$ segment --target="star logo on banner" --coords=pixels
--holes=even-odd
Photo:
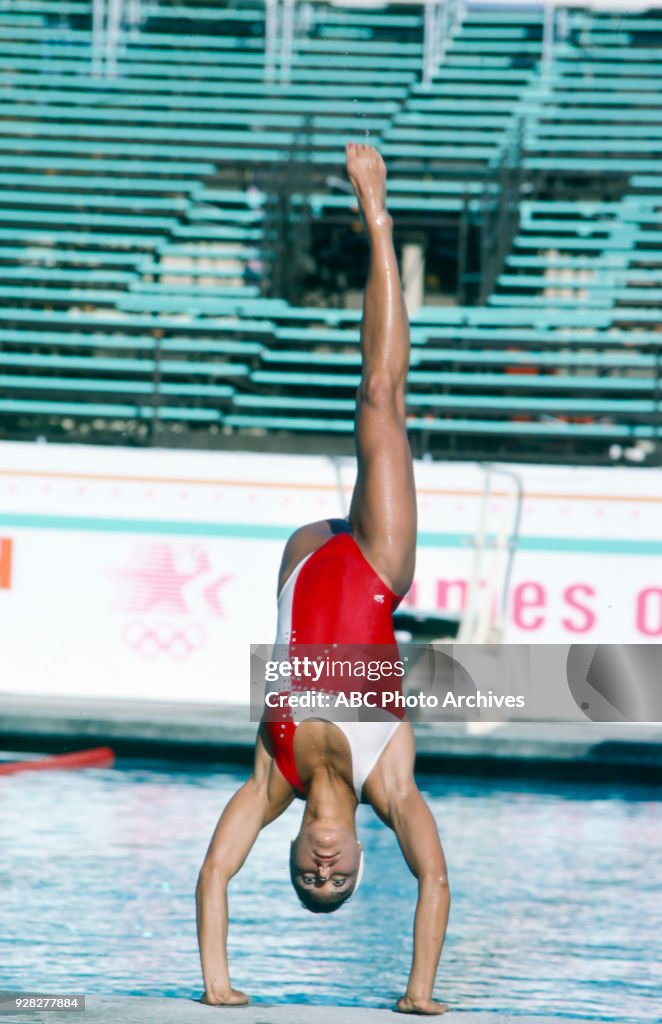
[[[140,547],[132,553],[130,564],[116,573],[120,587],[120,605],[122,609],[133,613],[168,612],[186,614],[195,610],[193,606],[200,603],[200,592],[208,613],[221,618],[224,613],[219,594],[220,589],[234,578],[231,574],[222,574],[210,580],[206,579],[212,572],[209,556],[203,548],[198,547],[182,551],[167,543],[155,543]]]

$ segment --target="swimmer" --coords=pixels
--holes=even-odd
[[[418,882],[412,963],[406,990],[395,1006],[399,1012],[435,1016],[448,1008],[433,998],[434,981],[446,930],[450,901],[445,860],[435,821],[414,780],[415,743],[412,729],[402,711],[382,716],[382,721],[334,722],[315,717],[295,722],[290,709],[264,715],[257,738],[253,774],[228,803],[214,831],[198,880],[196,892],[198,936],[205,989],[201,1002],[217,1006],[244,1005],[249,997],[232,988],[227,959],[228,883],[243,865],[261,829],[281,815],[297,796],[305,800],[300,831],[290,848],[290,876],[302,905],[316,913],[335,911],[353,894],[360,880],[364,853],[356,834],[355,815],[358,801],[367,802],[396,836],[407,866]],[[359,470],[347,520],[326,520],[301,527],[287,541],[280,569],[277,642],[290,649],[302,644],[395,644],[391,613],[411,585],[415,564],[416,504],[412,460],[405,427],[405,385],[409,359],[409,326],[392,239],[392,220],[386,209],[386,169],[380,154],[371,146],[349,144],[346,151],[347,172],[357,198],[371,250],[361,329],[362,375],[356,398],[355,438]]]

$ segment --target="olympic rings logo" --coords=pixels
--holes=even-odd
[[[202,646],[206,639],[205,631],[197,624],[180,627],[167,622],[155,623],[133,622],[127,624],[123,631],[123,639],[127,646],[142,657],[148,659],[166,657],[171,660],[180,661],[188,657]]]

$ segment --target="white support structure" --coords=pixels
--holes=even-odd
[[[541,68],[543,83],[548,83],[550,78],[554,57],[556,13],[557,8],[553,0],[545,0],[544,9],[543,38]]]
[[[290,81],[294,46],[295,24],[295,0],[283,0],[282,23],[281,71],[281,82],[286,83]]]
[[[429,85],[432,79],[437,63],[435,49],[435,42],[437,37],[436,26],[439,7],[437,0],[426,0],[424,10],[424,34],[423,57],[423,65],[422,80],[425,85]]]
[[[491,464],[483,464],[485,475],[478,524],[473,540],[473,554],[465,606],[456,643],[500,645],[504,636],[513,563],[519,537],[524,494],[522,477],[517,473]],[[503,496],[499,521],[491,539],[488,535],[488,520],[491,516],[492,494],[492,479],[494,475],[506,478],[511,486]],[[485,566],[487,551],[491,551],[489,566]]]
[[[371,0],[276,0],[265,0],[265,79],[270,82],[287,83],[290,79],[297,34],[307,32],[314,21],[313,9],[316,4],[346,9],[362,9],[385,5]],[[92,73],[97,76],[115,77],[118,51],[123,27],[127,26],[136,31],[142,23],[149,5],[142,0],[92,0]],[[468,7],[472,6],[472,0],[392,0],[399,6],[423,7],[424,30],[421,80],[429,86],[463,20]],[[548,75],[553,63],[555,36],[563,39],[567,30],[567,13],[569,9],[582,8],[603,11],[637,12],[650,8],[650,0],[536,0],[508,0],[507,7],[544,5],[543,75]],[[504,6],[504,0],[475,0],[477,7]]]
[[[297,34],[301,32],[306,33],[314,22],[314,7],[316,3],[348,9],[365,9],[366,5],[359,0],[347,0],[335,5],[332,0],[274,0],[265,0],[265,78],[269,81],[289,82],[291,75],[291,70]],[[467,6],[467,0],[392,0],[400,6],[404,4],[423,8],[424,33],[421,78],[424,83],[429,85],[455,34],[461,25]]]
[[[143,0],[127,0],[127,21],[130,27],[139,26],[142,22],[144,17],[143,6]]]
[[[124,0],[108,0],[108,9],[105,44],[106,77],[115,78],[117,69],[117,52],[120,41],[123,15]]]
[[[280,7],[279,0],[265,0],[265,58],[264,69],[265,79],[269,82],[275,81],[276,73],[278,45],[280,33],[279,29],[280,19]]]
[[[96,78],[103,73],[104,57],[105,19],[105,0],[93,0],[92,17],[92,38],[91,42],[92,62],[92,73]]]
[[[296,34],[296,0],[265,0],[265,79],[271,83],[277,81],[284,84],[290,81]]]
[[[115,78],[117,71],[117,55],[121,42],[123,28],[128,27],[134,33],[140,28],[145,16],[145,9],[142,0],[92,0],[92,29],[91,52],[92,74],[96,77]]]
[[[431,82],[446,54],[453,38],[461,26],[467,8],[467,0],[425,0],[424,7],[424,28],[422,81],[424,85],[430,86]]]

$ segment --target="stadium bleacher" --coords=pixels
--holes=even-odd
[[[660,74],[660,15],[596,12],[589,10],[568,13],[566,38],[557,44],[549,82],[539,88],[540,106],[528,122],[526,163],[531,170],[543,173],[552,170],[557,180],[564,174],[597,170],[596,160],[602,176],[632,174],[654,169],[661,139],[659,78]]]
[[[614,440],[640,445],[646,459],[660,460],[662,427],[660,299],[662,292],[662,94],[659,89],[662,15],[654,12],[618,16],[576,8],[566,14],[550,63],[543,58],[543,7],[468,6],[431,81],[422,82],[423,18],[418,6],[350,10],[317,3],[307,11],[284,82],[267,66],[263,3],[149,3],[143,23],[123,30],[113,73],[95,71],[89,2],[1,1],[0,6],[0,211],[0,431],[3,437],[93,440],[111,443],[181,443],[278,448],[304,437],[307,450],[349,445],[359,362],[358,308],[321,295],[302,303],[279,292],[279,274],[294,246],[307,244],[313,260],[315,231],[341,231],[360,261],[353,197],[339,185],[345,141],[365,138],[380,146],[389,164],[391,208],[433,258],[440,230],[458,265],[460,238],[474,265],[457,273],[481,279],[482,304],[464,305],[446,289],[413,311],[409,422],[414,449],[434,456],[606,462]]]

